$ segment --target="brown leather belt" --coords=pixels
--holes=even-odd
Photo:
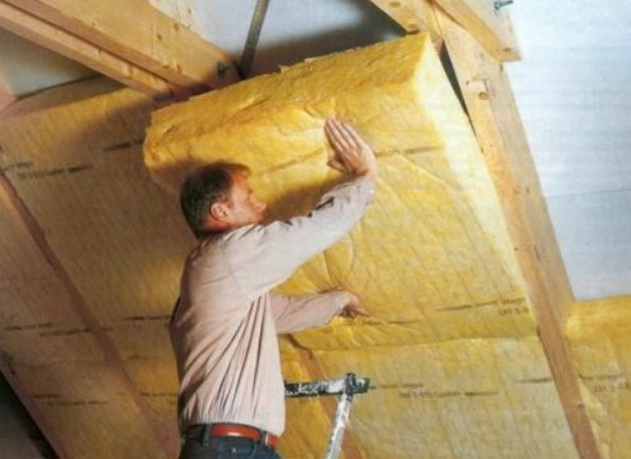
[[[219,423],[217,424],[199,424],[191,426],[187,429],[187,437],[202,435],[207,428],[209,436],[214,437],[243,437],[248,438],[272,448],[276,447],[280,437],[259,429],[245,425],[237,424]]]

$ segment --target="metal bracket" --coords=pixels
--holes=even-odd
[[[370,382],[370,378],[358,378],[352,373],[348,373],[344,379],[323,380],[310,382],[298,383],[285,383],[285,396],[290,398],[295,397],[303,397],[323,395],[337,395],[346,394],[351,396],[355,394],[364,393],[368,392]]]
[[[226,66],[224,63],[220,62],[218,62],[216,68],[216,70],[218,77],[223,78],[228,70],[230,69],[230,66]]]
[[[501,9],[502,8],[509,5],[514,3],[514,0],[495,0],[494,3],[494,9],[496,14],[498,14]]]

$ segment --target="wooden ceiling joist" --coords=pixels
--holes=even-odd
[[[435,4],[439,6],[459,24],[465,29],[499,62],[520,60],[519,52],[509,16],[503,8],[508,2],[489,0],[482,1],[476,0],[435,0]]]
[[[173,86],[166,81],[120,58],[30,14],[5,2],[0,2],[0,26],[15,34],[76,61],[125,85],[138,90],[154,98],[168,97],[184,90]]]
[[[1,112],[10,105],[15,102],[16,98],[3,87],[2,82],[1,80],[0,83],[0,112]]]
[[[9,85],[7,83],[4,78],[0,74],[0,112],[4,111],[8,107],[16,101],[16,97],[15,96],[10,89]],[[2,24],[0,21],[0,26]]]
[[[401,0],[397,1],[385,0],[370,0],[374,4],[387,14],[396,22],[407,31],[407,33],[429,32],[432,38],[436,40],[439,36],[438,27],[436,23],[430,3],[425,0]]]
[[[538,324],[538,332],[579,456],[584,459],[601,457],[594,434],[581,396],[578,374],[563,332],[564,318],[572,301],[572,294],[528,145],[508,79],[501,65],[478,45],[471,35],[437,8],[437,16],[446,46],[458,80],[471,121],[492,177],[501,197],[518,262],[529,293],[530,303]]]
[[[482,2],[474,0],[372,0],[370,1],[386,13],[409,33],[414,33],[428,31],[436,43],[442,36],[434,14],[434,6],[437,5],[448,14],[465,29],[496,59],[500,62],[518,60],[520,56],[509,16],[502,9],[501,2],[490,0]]]
[[[144,0],[113,0],[106,2],[95,0],[84,0],[80,2],[72,0],[0,0],[55,26],[63,31],[92,46],[97,50],[103,50],[115,57],[162,79],[171,85],[195,91],[221,87],[239,80],[235,67],[227,54],[163,13],[153,8]],[[142,18],[141,22],[134,18]]]

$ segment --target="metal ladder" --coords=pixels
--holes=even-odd
[[[300,383],[285,383],[285,396],[289,398],[298,397],[307,397],[325,395],[339,395],[338,403],[326,452],[325,459],[333,459],[337,458],[341,449],[344,433],[350,412],[353,396],[356,394],[366,393],[369,388],[370,379],[366,378],[358,378],[352,373],[348,373],[345,378],[340,379],[324,380]]]

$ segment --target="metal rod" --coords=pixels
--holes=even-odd
[[[352,394],[342,393],[339,399],[331,433],[325,456],[325,459],[336,459],[339,455],[342,446],[342,442],[344,434],[350,411],[353,396]]]
[[[349,417],[353,396],[357,394],[365,393],[369,390],[370,378],[358,378],[352,373],[348,373],[344,379],[324,380],[300,383],[285,384],[285,393],[286,397],[305,397],[323,395],[340,395],[326,452],[325,459],[336,459],[339,455],[346,426]]]
[[[244,49],[240,60],[239,69],[240,76],[245,79],[249,76],[255,55],[256,49],[270,0],[258,0],[255,7]]]

